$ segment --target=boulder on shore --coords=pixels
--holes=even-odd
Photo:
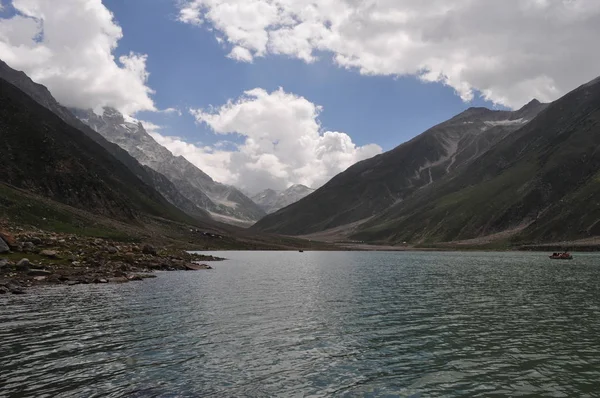
[[[143,254],[149,254],[155,256],[157,255],[157,249],[152,246],[148,244],[147,244],[143,246],[142,251]]]
[[[2,240],[12,249],[16,248],[19,246],[17,241],[13,235],[3,230],[0,230],[0,240]]]
[[[26,258],[22,258],[16,265],[16,270],[22,272],[28,272],[31,264],[29,260]]]
[[[10,251],[10,249],[7,243],[1,238],[0,239],[0,253],[6,253]]]

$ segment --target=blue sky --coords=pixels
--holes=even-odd
[[[178,10],[172,0],[104,0],[105,5],[112,11],[124,34],[116,53],[125,55],[131,51],[148,54],[147,69],[150,73],[149,86],[157,92],[153,97],[158,108],[176,107],[182,110],[221,105],[229,99],[236,98],[244,91],[258,87],[271,91],[281,86],[287,91],[302,96],[324,108],[319,118],[324,129],[346,132],[359,145],[375,143],[388,150],[406,141],[430,127],[450,118],[471,106],[495,107],[493,103],[477,98],[467,103],[462,101],[453,88],[437,83],[425,83],[414,77],[368,76],[333,65],[330,54],[322,54],[320,61],[312,64],[280,55],[272,55],[246,63],[227,58],[227,50],[215,40],[215,35],[208,28],[182,24],[177,21]],[[164,132],[207,144],[223,139],[212,133],[208,127],[196,124],[192,116],[184,112],[182,116],[157,114],[153,112],[141,112],[138,117],[166,127]]]
[[[155,140],[177,155],[183,156],[217,180],[252,191],[268,188],[283,189],[296,182],[316,188],[354,163],[390,149],[473,105],[517,109],[534,98],[547,102],[600,75],[600,52],[594,51],[600,32],[600,2],[589,0],[567,2],[560,0],[508,0],[501,2],[474,0],[393,0],[364,1],[338,0],[81,0],[0,0],[0,57],[14,68],[25,71],[33,80],[45,85],[63,105],[100,111],[108,105],[142,121]]]

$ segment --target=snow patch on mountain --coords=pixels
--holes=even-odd
[[[520,119],[508,120],[487,121],[483,122],[489,126],[511,126],[525,124],[529,121],[522,118],[518,118]]]

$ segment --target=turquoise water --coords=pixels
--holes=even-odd
[[[600,396],[600,255],[578,255],[570,262],[548,260],[545,253],[467,253],[251,252],[214,253],[229,258],[210,271],[160,273],[157,279],[121,285],[84,285],[40,289],[23,296],[0,296],[0,397],[85,397],[316,396],[403,396],[408,397],[475,396]]]

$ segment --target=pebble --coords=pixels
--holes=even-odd
[[[52,274],[52,272],[40,269],[31,269],[28,273],[28,275],[33,276],[48,276]]]
[[[42,250],[39,254],[46,257],[52,258],[56,258],[58,255],[58,253],[56,251],[52,250]]]
[[[16,270],[21,272],[25,272],[29,271],[29,266],[31,265],[30,261],[26,258],[22,258],[16,265]]]

